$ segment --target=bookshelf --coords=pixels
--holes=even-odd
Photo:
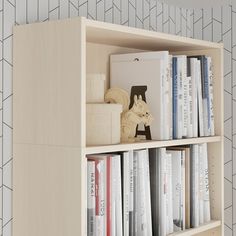
[[[13,101],[13,154],[14,158],[13,171],[13,185],[14,189],[13,200],[13,236],[63,236],[68,235],[73,236],[86,235],[87,226],[86,215],[86,181],[87,177],[86,160],[86,154],[120,151],[143,148],[174,146],[207,142],[209,153],[209,179],[211,187],[211,203],[212,221],[200,227],[173,234],[174,235],[223,235],[224,210],[223,159],[223,132],[224,127],[223,118],[223,45],[214,43],[123,26],[89,20],[82,17],[77,18],[18,26],[14,27],[13,56],[14,60],[13,89],[14,96]],[[107,74],[106,87],[109,88],[109,54],[116,53],[138,52],[147,50],[168,50],[173,54],[205,54],[212,57],[214,66],[214,94],[215,128],[216,136],[187,139],[160,141],[153,140],[144,142],[102,146],[86,146],[86,88],[86,72],[91,73],[101,72]]]

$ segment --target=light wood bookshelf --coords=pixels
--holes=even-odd
[[[87,228],[86,215],[87,188],[86,181],[86,154],[106,152],[121,151],[132,149],[173,146],[207,142],[209,153],[209,178],[210,184],[212,221],[197,228],[179,232],[172,235],[223,235],[224,215],[223,155],[224,151],[223,142],[224,127],[223,118],[223,45],[214,43],[123,26],[89,20],[82,17],[77,18],[24,25],[14,27],[13,54],[14,65],[13,78],[13,157],[13,185],[14,189],[13,198],[13,236],[85,236]],[[214,66],[214,104],[216,136],[187,139],[160,141],[152,141],[124,144],[86,147],[86,73],[105,73],[107,78],[105,87],[109,88],[109,55],[113,53],[121,53],[145,51],[146,50],[168,50],[174,54],[205,54],[212,57]]]

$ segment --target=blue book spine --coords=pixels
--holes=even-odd
[[[207,99],[207,111],[208,115],[207,113],[208,125],[208,130],[210,127],[210,104],[209,87],[209,83],[208,66],[208,61],[206,57],[204,57],[204,97],[202,98]]]
[[[176,139],[177,137],[177,111],[178,103],[177,105],[178,99],[178,93],[177,72],[177,59],[178,58],[174,57],[172,59],[172,92],[173,103],[172,101],[173,117],[173,138]]]

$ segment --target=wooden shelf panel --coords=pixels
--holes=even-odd
[[[181,139],[174,140],[158,141],[144,141],[133,143],[127,143],[111,145],[99,146],[90,146],[86,147],[86,154],[91,154],[102,153],[113,152],[131,150],[146,148],[156,148],[172,146],[184,145],[193,144],[203,143],[220,142],[221,140],[221,136],[213,136],[211,137],[201,137],[197,138]]]
[[[198,234],[215,228],[221,226],[221,221],[219,220],[215,220],[217,221],[212,221],[208,223],[202,225],[196,228],[192,228],[187,230],[176,232],[172,234],[167,235],[170,236],[188,236]]]

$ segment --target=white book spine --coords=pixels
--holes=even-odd
[[[192,136],[193,138],[193,110],[192,93],[192,79],[191,77],[187,77],[188,85],[187,103],[188,120],[187,137],[191,138]]]
[[[188,121],[188,113],[187,109],[188,103],[187,105],[188,89],[187,72],[187,61],[186,56],[182,56],[182,95],[183,93],[182,98],[183,98],[182,103],[182,117],[183,121],[182,134],[183,137],[187,137]]]
[[[87,232],[88,236],[94,236],[95,234],[95,162],[93,161],[88,161],[87,164],[87,187],[88,185],[87,194],[87,209],[88,207],[87,214]]]
[[[209,98],[210,114],[210,135],[213,136],[215,135],[214,120],[214,114],[213,97],[213,74],[212,63],[212,59],[211,57],[207,57],[208,68],[209,82]]]
[[[133,158],[133,151],[129,151],[129,235],[133,235],[134,215],[134,175]]]
[[[211,220],[210,205],[210,199],[209,182],[209,177],[208,162],[207,145],[205,142],[203,145],[202,143],[203,153],[203,160],[204,178],[204,189],[203,193],[204,205],[204,223],[209,222]]]
[[[145,181],[144,168],[144,162],[145,154],[144,150],[139,150],[141,151],[137,151],[138,155],[138,199],[139,197],[138,206],[138,228],[137,235],[140,235],[147,236],[147,217],[146,200],[145,183],[146,185]]]
[[[100,210],[101,222],[102,234],[105,234],[106,236],[106,165],[105,160],[101,160],[101,168],[99,184],[101,185],[101,188],[99,188],[100,200]]]
[[[169,152],[167,155],[167,216],[168,220],[167,227],[167,234],[169,234],[173,233],[173,207],[172,185],[172,159],[171,161],[172,156]]]
[[[167,199],[166,189],[167,179],[166,162],[166,150],[165,148],[161,148],[160,158],[161,174],[161,192],[160,190],[161,196],[161,219],[160,217],[161,222],[160,227],[161,225],[161,236],[165,236],[167,234],[166,227],[166,203]]]
[[[172,95],[172,85],[173,87],[172,80],[172,57],[170,54],[169,59],[169,125],[170,123],[169,132],[169,139],[173,139],[173,117],[172,104],[173,100]]]
[[[167,150],[169,151],[167,152],[172,154],[172,186],[173,206],[173,222],[174,232],[180,231],[181,229],[182,222],[180,221],[182,220],[181,217],[181,184],[182,183],[181,178],[181,151],[179,151]]]
[[[191,67],[191,72],[192,90],[192,119],[193,133],[193,137],[198,137],[198,106],[197,89],[197,68],[196,63],[197,65],[197,60],[196,58],[192,58],[190,59]]]
[[[111,232],[112,236],[116,236],[116,221],[117,216],[116,209],[116,189],[117,181],[116,168],[116,163],[114,158],[112,155],[111,162],[111,191],[111,199],[112,219]]]
[[[181,151],[181,212],[182,226],[182,230],[185,230],[185,151]]]
[[[204,176],[203,159],[203,148],[201,144],[199,146],[199,224],[203,224],[204,222],[204,201],[203,197],[204,189]]]
[[[129,180],[129,152],[124,152],[123,155],[123,235],[125,236],[129,236],[129,183],[130,185]]]
[[[194,193],[193,200],[193,227],[198,227],[199,225],[199,149],[198,145],[193,145],[193,154],[192,159],[194,163],[193,168],[194,168],[193,171],[193,195]]]
[[[197,88],[198,94],[197,92],[198,100],[198,114],[199,126],[200,136],[204,136],[204,126],[203,109],[203,105],[202,92],[202,88],[201,71],[200,60],[197,60],[196,64],[197,78]]]
[[[144,178],[145,191],[146,201],[146,208],[147,214],[146,213],[147,220],[146,218],[147,224],[147,236],[152,235],[152,223],[151,204],[150,179],[149,162],[149,156],[148,149],[145,150],[144,163]]]
[[[116,183],[117,183],[116,188],[116,214],[117,218],[116,225],[116,236],[120,236],[124,235],[121,233],[123,232],[122,228],[122,205],[121,188],[121,162],[120,157],[121,156],[117,155],[113,157],[115,158],[115,160],[117,180]]]
[[[182,138],[183,134],[183,82],[182,77],[183,79],[182,68],[182,58],[180,57],[178,57],[177,62],[177,88],[178,92],[177,113],[177,118],[178,122],[177,129],[177,137],[178,139]]]

